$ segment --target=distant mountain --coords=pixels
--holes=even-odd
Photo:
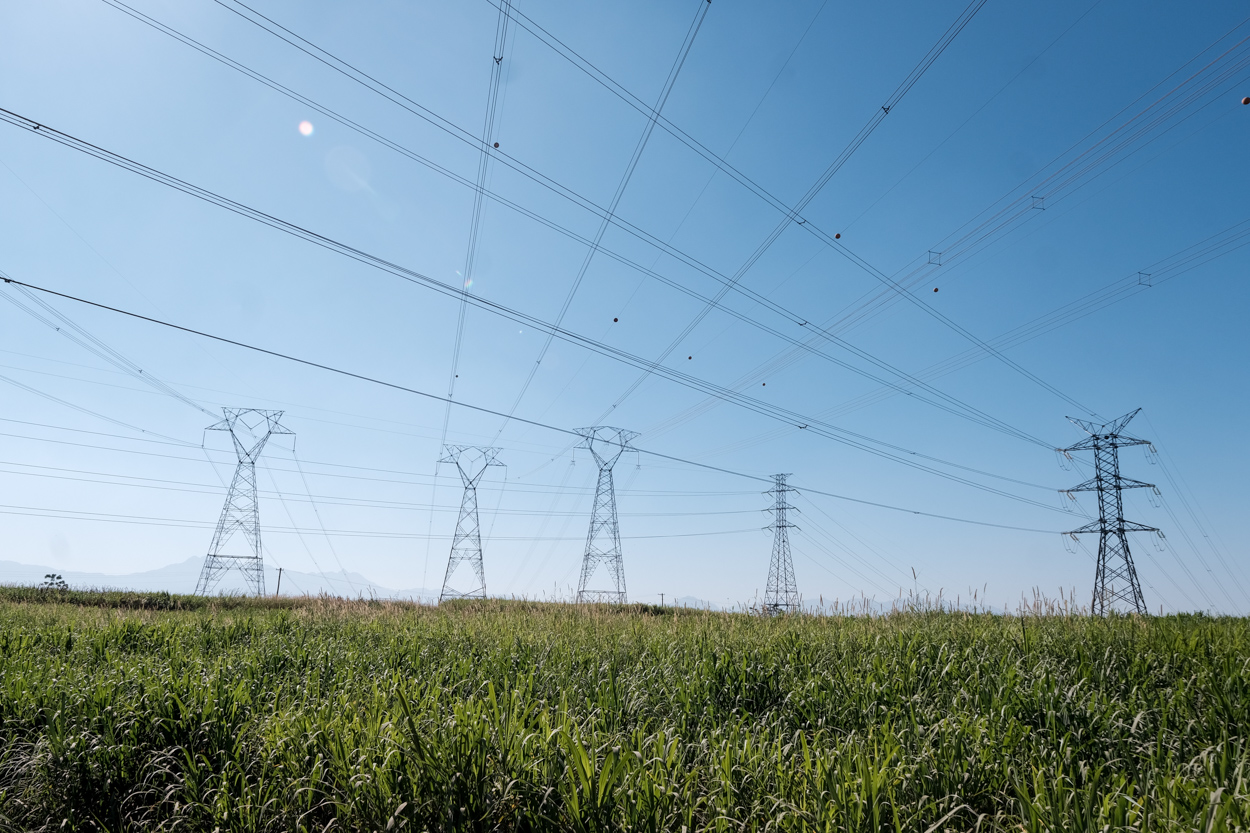
[[[162,591],[185,594],[193,593],[203,564],[203,558],[191,558],[148,571],[122,574],[68,571],[45,565],[32,565],[0,560],[0,584],[35,585],[43,582],[47,573],[58,573],[70,587],[78,589],[98,588],[143,591]],[[320,595],[324,594],[352,598],[407,599],[431,602],[438,600],[439,592],[425,588],[395,589],[375,584],[359,573],[343,571],[316,574],[283,569],[280,590],[282,596]],[[244,586],[238,573],[234,571],[225,577],[218,588],[219,593],[244,592]],[[278,568],[265,565],[265,589],[271,594],[278,590]]]
[[[670,604],[674,606],[704,610],[719,611],[721,607],[709,601],[692,596],[683,596],[672,599]]]

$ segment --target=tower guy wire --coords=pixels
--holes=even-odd
[[[256,462],[269,438],[276,434],[294,435],[279,422],[284,412],[270,410],[223,408],[224,419],[206,429],[229,432],[236,452],[238,463],[197,584],[196,595],[207,595],[230,569],[237,567],[243,575],[249,589],[258,596],[265,596],[261,536],[257,490]],[[225,550],[234,533],[242,530],[252,554]]]
[[[774,505],[767,510],[773,512],[773,522],[764,529],[775,532],[763,609],[765,614],[773,615],[800,610],[800,597],[797,589],[791,552],[788,531],[796,526],[788,521],[788,512],[798,510],[788,503],[788,495],[796,490],[787,484],[788,473],[773,474],[774,487],[763,493],[774,497]]]
[[[464,487],[461,506],[439,601],[466,598],[485,598],[486,592],[477,496],[477,486],[489,466],[503,466],[497,459],[501,449],[493,447],[481,447],[450,445],[445,447],[445,456],[438,462],[456,465]],[[469,590],[461,591],[454,588],[452,583],[459,568],[466,564],[471,568],[476,584]]]
[[[1149,441],[1123,433],[1128,423],[1140,412],[1140,408],[1103,425],[1069,417],[1070,421],[1089,434],[1088,438],[1062,451],[1065,455],[1075,451],[1093,450],[1096,476],[1064,492],[1092,491],[1098,493],[1099,519],[1066,534],[1072,535],[1098,533],[1100,537],[1091,609],[1095,615],[1106,615],[1116,602],[1126,602],[1139,614],[1146,614],[1147,610],[1131,554],[1127,532],[1154,532],[1163,537],[1159,529],[1124,519],[1121,490],[1131,488],[1158,489],[1154,485],[1120,476],[1117,449],[1128,446],[1149,445]]]
[[[583,439],[579,447],[588,449],[598,465],[599,473],[576,600],[578,604],[598,602],[625,604],[627,597],[612,469],[623,452],[635,450],[629,446],[639,433],[607,426],[575,429]],[[603,589],[604,583],[591,584],[595,573],[600,564],[606,568],[608,589]]]

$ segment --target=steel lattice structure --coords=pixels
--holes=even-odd
[[[223,408],[225,418],[206,430],[229,431],[237,456],[237,467],[195,591],[197,595],[207,595],[232,567],[240,570],[248,587],[259,596],[265,592],[256,474],[256,462],[269,438],[275,434],[294,434],[280,423],[283,411]],[[236,531],[242,531],[250,550],[250,554],[225,551]]]
[[[1124,434],[1123,430],[1141,408],[1103,425],[1069,417],[1070,421],[1089,434],[1088,438],[1062,451],[1066,454],[1075,451],[1093,450],[1096,476],[1065,492],[1092,491],[1098,493],[1099,519],[1066,534],[1100,534],[1092,607],[1094,615],[1105,615],[1115,602],[1125,602],[1141,615],[1147,612],[1139,581],[1131,555],[1127,532],[1160,532],[1157,528],[1126,520],[1123,516],[1122,490],[1132,488],[1157,488],[1152,484],[1122,477],[1119,470],[1118,449],[1126,446],[1149,445],[1149,441]]]
[[[799,610],[800,606],[788,536],[789,529],[798,527],[788,521],[787,512],[798,510],[788,503],[788,494],[796,490],[786,484],[789,474],[773,474],[774,487],[763,493],[774,498],[774,505],[769,509],[773,514],[773,522],[764,529],[775,532],[763,609],[764,613],[773,615]]]
[[[461,507],[439,602],[451,599],[486,598],[486,592],[477,496],[477,486],[489,466],[503,466],[497,459],[501,448],[447,445],[444,456],[438,462],[454,464],[459,472],[464,488]],[[460,591],[452,587],[453,576],[463,564],[471,568],[476,585],[470,590]]]
[[[576,429],[584,439],[579,447],[588,449],[598,465],[599,474],[577,595],[577,603],[603,602],[622,604],[627,601],[622,552],[614,489],[613,468],[620,456],[630,448],[629,443],[638,436],[637,432],[604,426]],[[591,580],[600,564],[605,566],[611,589],[592,587]]]

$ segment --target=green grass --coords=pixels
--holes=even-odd
[[[1244,830],[1250,827],[1250,621],[1235,618],[1017,617],[930,611],[881,616],[780,618],[635,607],[617,609],[497,602],[428,608],[379,602],[214,600],[1,589],[0,594],[0,829],[9,830],[830,830]]]

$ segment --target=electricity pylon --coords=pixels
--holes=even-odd
[[[798,510],[788,503],[787,495],[795,490],[787,484],[788,474],[773,474],[774,487],[763,494],[774,497],[774,505],[769,509],[773,514],[773,522],[764,529],[775,532],[763,609],[766,614],[774,615],[798,610],[800,606],[787,530],[798,527],[787,520],[787,511]]]
[[[614,490],[613,467],[621,455],[630,449],[629,443],[638,436],[637,432],[604,426],[575,429],[584,439],[579,447],[588,449],[598,465],[599,473],[577,596],[577,603],[601,602],[623,604],[627,601],[622,552]],[[611,589],[595,589],[591,587],[591,579],[600,564],[605,565]]]
[[[1150,484],[1124,477],[1119,474],[1118,449],[1126,446],[1149,445],[1149,441],[1124,434],[1124,429],[1141,408],[1103,425],[1068,417],[1070,421],[1089,434],[1088,438],[1062,451],[1066,453],[1084,450],[1094,450],[1095,477],[1065,492],[1096,491],[1098,497],[1099,519],[1066,534],[1083,534],[1096,533],[1100,534],[1092,607],[1094,615],[1105,615],[1115,601],[1127,602],[1139,615],[1147,612],[1139,581],[1132,558],[1126,532],[1160,532],[1157,528],[1124,520],[1121,491],[1130,488],[1157,488]]]
[[[486,598],[486,592],[476,487],[489,466],[503,466],[497,459],[501,450],[497,448],[448,445],[445,449],[445,456],[438,462],[454,464],[461,477],[464,488],[458,521],[451,549],[444,581],[439,600],[470,598]],[[471,568],[476,585],[468,591],[457,591],[451,584],[458,568],[466,564]]]
[[[197,595],[207,595],[230,569],[238,567],[249,589],[259,596],[264,596],[264,579],[255,464],[269,438],[276,434],[294,434],[279,423],[284,412],[253,409],[222,408],[225,418],[206,430],[229,431],[237,456],[237,467],[195,591]],[[234,533],[241,529],[251,552],[225,551]]]

